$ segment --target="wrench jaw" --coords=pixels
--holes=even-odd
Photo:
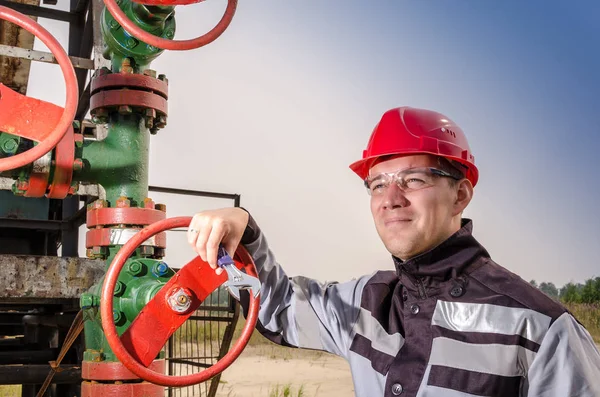
[[[229,293],[237,300],[240,301],[240,294],[239,292],[241,289],[246,290],[251,290],[253,295],[256,299],[260,292],[260,282],[257,278],[250,276],[244,274],[243,280],[238,282],[232,282],[229,280],[223,284]]]
[[[238,301],[240,301],[240,297],[239,288],[233,286],[227,285],[225,285],[226,288],[229,293],[232,297]],[[228,282],[224,283],[227,284],[228,284]]]
[[[245,289],[243,290],[251,289],[254,296],[256,298],[260,292],[260,282],[257,277],[250,276],[242,272],[235,266],[234,262],[222,246],[219,247],[218,263],[221,268],[225,269],[228,279],[224,284],[229,293],[237,300],[240,301],[240,289]]]

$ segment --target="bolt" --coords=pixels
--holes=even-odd
[[[147,69],[143,72],[143,75],[148,76],[156,79],[157,73],[155,70]]]
[[[75,181],[71,183],[71,185],[68,192],[69,195],[73,195],[76,193],[77,193],[79,186],[79,182]]]
[[[111,72],[108,68],[104,67],[97,69],[96,70],[94,74],[94,78],[97,78],[106,75],[110,74]]]
[[[133,68],[131,65],[131,60],[128,58],[124,58],[121,64],[121,73],[128,74],[134,73],[133,72]]]
[[[95,124],[104,124],[108,123],[108,111],[103,108],[99,108],[91,111],[92,118],[92,122]]]
[[[29,185],[28,181],[20,180],[18,181],[17,182],[17,188],[18,190],[27,191],[29,187]]]
[[[165,115],[159,115],[158,119],[159,120],[154,123],[156,128],[163,128],[166,126],[167,122],[167,116]]]
[[[95,295],[88,293],[83,293],[80,299],[80,307],[83,309],[88,309],[94,307],[98,307],[99,305],[99,297]]]
[[[186,305],[188,303],[189,299],[189,297],[185,295],[179,295],[177,298],[177,303],[182,306]]]
[[[150,108],[146,109],[145,108],[144,114],[145,120],[145,124],[146,128],[152,128],[154,124],[154,119],[156,116],[156,111],[153,109],[148,109]]]
[[[80,307],[83,309],[87,309],[92,307],[93,305],[93,300],[91,295],[85,293],[81,295],[80,300]]]
[[[155,207],[155,209],[163,212],[166,212],[166,205],[164,204],[156,204]]]
[[[106,247],[95,246],[90,249],[86,249],[86,256],[92,259],[103,259],[108,255],[108,251],[107,247]]]
[[[163,248],[155,248],[154,251],[154,258],[159,259],[163,258],[165,255],[165,249]]]
[[[103,208],[108,207],[108,203],[106,200],[98,199],[91,204],[93,209]]]
[[[168,303],[172,310],[178,313],[183,313],[187,311],[190,307],[192,302],[192,297],[190,293],[187,289],[183,288],[178,288],[172,292],[168,299]]]
[[[123,196],[120,196],[116,201],[116,207],[119,208],[125,208],[130,207],[130,201],[127,197]]]
[[[120,281],[117,281],[114,291],[114,296],[121,296],[124,292],[126,287],[124,283]]]
[[[121,26],[119,24],[116,20],[112,19],[111,19],[109,23],[109,25],[111,28],[116,30],[117,29]]]
[[[168,265],[164,262],[160,262],[154,265],[153,274],[158,277],[162,277],[167,275],[169,269]]]
[[[125,44],[127,48],[132,49],[136,47],[138,43],[134,38],[131,37],[127,39]]]
[[[80,148],[83,147],[84,140],[82,134],[74,134],[74,140],[76,147]]]
[[[73,163],[73,169],[75,172],[80,171],[84,168],[84,164],[82,160],[80,159],[75,159]]]
[[[123,324],[125,319],[122,312],[117,310],[113,310],[113,320],[116,326],[117,325],[122,325],[122,322]]]
[[[153,256],[155,252],[154,247],[150,246],[143,246],[141,247],[140,248],[140,255],[144,257],[148,257]]]
[[[169,39],[173,39],[174,35],[174,33],[175,33],[173,29],[167,29],[165,32],[165,37]]]
[[[133,110],[130,106],[126,105],[122,105],[118,107],[118,113],[122,115],[127,115],[132,113],[133,111]]]
[[[143,208],[148,209],[154,209],[155,205],[154,201],[153,200],[149,198],[145,198],[143,201]]]
[[[19,145],[17,140],[15,139],[8,139],[6,140],[5,140],[2,146],[2,150],[7,154],[12,154],[16,153],[17,150]]]
[[[154,52],[158,50],[157,48],[153,46],[148,44],[147,46],[147,50],[150,52]]]
[[[27,191],[29,187],[29,185],[27,181],[23,180],[17,180],[12,186],[12,191],[14,195],[19,196],[23,196]]]
[[[144,265],[138,261],[133,261],[129,263],[128,270],[133,276],[138,276],[142,274],[144,269]]]

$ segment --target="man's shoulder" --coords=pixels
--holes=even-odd
[[[482,290],[486,290],[492,300],[496,300],[499,305],[528,309],[550,317],[552,322],[568,310],[561,303],[547,295],[523,279],[519,276],[488,258],[486,258],[485,263],[469,274],[469,276]]]

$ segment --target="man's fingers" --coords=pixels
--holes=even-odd
[[[212,225],[209,221],[207,224],[203,225],[203,227],[199,230],[195,244],[195,250],[201,258],[202,260],[207,261],[206,244],[208,238],[212,230]]]
[[[219,245],[228,231],[228,228],[225,222],[221,219],[217,219],[212,223],[212,227],[210,235],[208,237],[206,245],[206,255],[207,259],[205,259],[209,264],[212,267],[216,269],[217,267],[217,260]]]

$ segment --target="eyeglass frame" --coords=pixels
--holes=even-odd
[[[414,168],[410,168],[388,173],[379,173],[375,178],[371,178],[367,177],[363,182],[369,196],[373,197],[371,189],[369,185],[379,177],[382,175],[386,175],[393,179],[391,181],[387,186],[391,185],[391,182],[395,182],[398,187],[405,192],[417,191],[434,185],[428,185],[418,189],[406,189],[401,186],[399,182],[398,174],[408,171],[415,170],[425,170],[429,171],[433,175],[439,177],[447,177],[452,179],[458,181],[465,178],[458,177],[440,169],[432,167],[416,167]]]

